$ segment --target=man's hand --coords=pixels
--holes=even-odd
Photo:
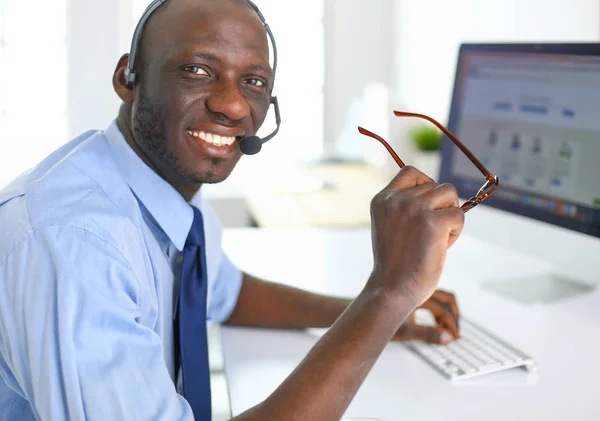
[[[453,244],[462,230],[465,215],[459,207],[456,190],[451,185],[439,185],[413,167],[404,167],[388,186],[378,193],[371,203],[374,267],[365,287],[349,305],[340,301],[329,301],[338,311],[325,311],[327,321],[337,320],[320,339],[297,368],[272,395],[258,406],[239,416],[239,420],[297,420],[332,421],[340,419],[384,348],[403,329],[414,332],[420,328],[405,322],[418,307],[432,311],[440,326],[458,336],[458,310],[451,295],[436,291],[448,248]]]
[[[417,169],[407,166],[379,193],[375,196],[371,204],[374,265],[372,277],[366,288],[372,291],[381,291],[391,297],[400,298],[414,308],[421,306],[432,296],[437,287],[444,263],[447,250],[456,240],[462,229],[464,221],[464,214],[459,205],[456,189],[450,184],[439,185]]]
[[[437,289],[428,300],[418,308],[430,310],[438,326],[424,326],[415,323],[415,314],[413,313],[404,323],[399,329],[393,339],[395,341],[420,340],[432,343],[446,344],[460,337],[459,332],[459,321],[460,313],[454,295]]]

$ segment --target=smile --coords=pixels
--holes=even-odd
[[[202,140],[212,145],[219,146],[229,146],[233,144],[236,138],[235,137],[223,136],[216,134],[202,131],[198,131],[186,130],[187,133],[191,136]]]

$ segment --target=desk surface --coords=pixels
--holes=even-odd
[[[250,183],[244,188],[246,202],[253,217],[259,226],[265,228],[333,227],[353,228],[370,226],[370,202],[373,196],[389,183],[390,179],[366,164],[323,164],[292,167],[286,171],[278,172],[278,178],[271,178],[268,182]]]
[[[346,412],[346,417],[372,417],[387,421],[406,420],[418,421],[425,420],[600,420],[600,405],[596,403],[600,391],[600,290],[551,304],[527,306],[489,292],[481,286],[480,281],[510,279],[547,270],[545,265],[485,244],[463,235],[450,251],[440,287],[455,292],[463,315],[479,323],[536,358],[540,371],[531,374],[519,369],[452,384],[401,344],[393,343],[388,345]],[[372,262],[369,230],[262,230],[225,230],[224,246],[232,260],[251,273],[314,291],[351,297],[360,291],[370,272]],[[265,399],[294,369],[319,338],[320,331],[297,332],[234,328],[224,328],[222,332],[224,357],[232,411],[234,416]]]

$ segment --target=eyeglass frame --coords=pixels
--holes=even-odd
[[[473,154],[469,149],[444,126],[434,119],[426,115],[417,113],[398,111],[394,111],[394,115],[400,117],[414,117],[424,119],[432,123],[452,140],[453,142],[478,169],[486,177],[486,182],[479,190],[476,195],[467,200],[461,207],[464,213],[469,211],[489,197],[496,189],[499,183],[498,175],[493,175]],[[389,143],[379,136],[372,132],[359,126],[358,131],[364,135],[378,140],[388,151],[400,168],[406,167],[405,163],[400,159]]]

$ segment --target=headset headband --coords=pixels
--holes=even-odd
[[[168,0],[155,0],[146,8],[135,29],[132,41],[128,64],[124,74],[126,84],[131,87],[136,82],[137,74],[134,69],[135,61],[137,57],[137,52],[141,39],[142,34],[147,22],[154,12],[166,3]],[[277,50],[274,36],[264,17],[257,6],[251,0],[246,0],[246,1],[256,13],[264,26],[273,47],[273,65],[272,70],[273,74],[271,92],[274,86],[277,64]]]

